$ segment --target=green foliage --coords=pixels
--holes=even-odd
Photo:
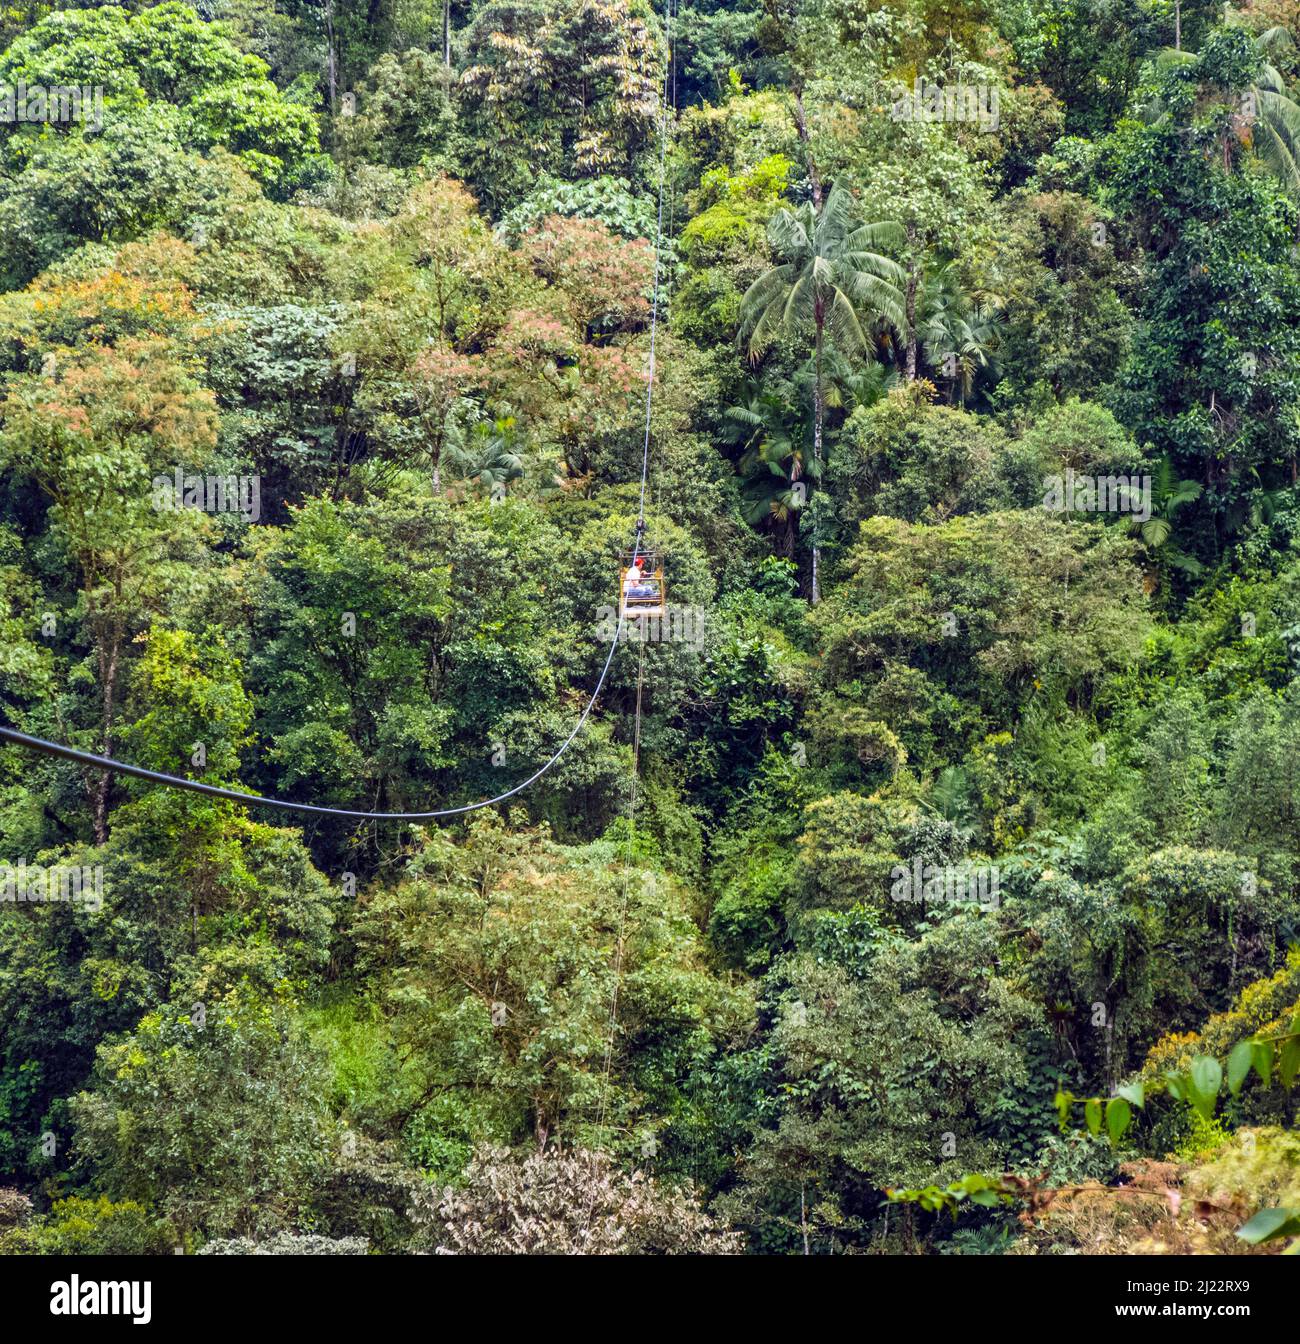
[[[516,205],[534,187],[538,173],[577,177],[632,176],[653,139],[657,111],[655,67],[660,35],[653,9],[637,0],[600,4],[593,0],[491,0],[476,7],[463,38],[465,58],[459,96],[468,175],[496,210]]]
[[[1165,1244],[1130,1204],[1213,1208],[1188,1243],[1264,1254],[1299,1236],[1294,1114],[1300,1063],[1300,861],[1296,856],[1300,630],[1300,274],[1295,257],[1300,58],[1276,1],[1226,16],[1208,1],[783,6],[696,0],[670,17],[645,0],[490,0],[454,5],[145,4],[0,13],[0,85],[103,84],[103,120],[0,122],[0,718],[33,734],[213,784],[358,811],[457,808],[528,786],[441,829],[314,815],[296,830],[241,805],[6,748],[0,768],[0,1249],[18,1254],[715,1253],[1010,1253],[1131,1245],[1097,1211],[1111,1206]],[[619,573],[636,546],[664,567],[667,619],[618,628]],[[175,471],[256,482],[258,512],[170,504]],[[11,876],[45,865],[89,872],[94,900],[21,900]],[[1051,508],[1052,480],[1133,476],[1121,509]],[[981,91],[983,116],[900,116],[916,83]]]
[[[1044,422],[1056,422],[1057,454],[1065,459],[1073,447],[1061,434],[1070,424],[1055,417],[1055,407],[1063,402],[1088,438],[1099,429],[1106,438],[1105,408],[1094,400],[1077,401],[1073,398],[1094,396],[1114,379],[1128,347],[1132,318],[1119,293],[1123,275],[1114,247],[1103,242],[1117,230],[1116,220],[1105,218],[1092,202],[1073,192],[1047,191],[1011,199],[1010,244],[997,264],[996,287],[1006,300],[1005,323],[1000,332],[998,362],[1003,378],[991,395],[1000,404],[1025,404],[1033,417],[1031,436],[1044,428]]]
[[[159,1255],[172,1253],[174,1235],[166,1225],[151,1217],[144,1206],[133,1201],[112,1202],[105,1197],[87,1199],[73,1196],[54,1201],[49,1215],[0,1235],[0,1254],[19,1255]]]
[[[1004,1185],[1003,1179],[972,1173],[944,1187],[934,1185],[912,1190],[891,1190],[887,1192],[891,1202],[915,1204],[927,1212],[946,1212],[955,1216],[965,1202],[984,1208],[994,1208],[1013,1202],[1017,1187]]]
[[[874,948],[864,956],[852,949],[857,939],[836,940],[841,950],[833,959],[823,950],[797,954],[771,973],[771,1030],[763,1053],[772,1099],[765,1107],[740,1187],[720,1202],[733,1220],[749,1228],[760,1245],[775,1249],[814,1245],[820,1251],[863,1245],[871,1236],[872,1217],[886,1201],[882,1189],[925,1181],[944,1186],[968,1169],[997,1163],[998,1145],[988,1138],[998,1094],[1026,1080],[1024,1058],[1012,1042],[1036,1024],[1037,1010],[990,967],[991,930],[965,917],[954,917],[915,942],[895,937],[873,938]]]
[[[204,1243],[196,1253],[202,1255],[363,1255],[369,1253],[369,1243],[362,1237],[329,1238],[317,1235],[305,1235],[279,1233],[263,1240],[244,1238],[212,1239]]]
[[[1128,1131],[1133,1119],[1133,1107],[1143,1108],[1151,1096],[1165,1093],[1176,1102],[1188,1104],[1205,1123],[1212,1120],[1225,1080],[1224,1065],[1212,1055],[1193,1055],[1184,1070],[1167,1070],[1162,1077],[1124,1084],[1108,1102],[1096,1097],[1081,1099],[1065,1090],[1055,1096],[1063,1132],[1070,1120],[1073,1107],[1081,1102],[1088,1132],[1095,1137],[1102,1132],[1103,1123],[1112,1144],[1118,1144]],[[1255,1037],[1239,1042],[1228,1057],[1226,1090],[1236,1098],[1252,1069],[1266,1088],[1275,1080],[1282,1089],[1291,1089],[1300,1070],[1300,1013],[1285,1030],[1275,1035]]]
[[[912,522],[940,523],[953,516],[1031,504],[1041,493],[1036,457],[1018,451],[993,425],[964,411],[928,404],[915,386],[896,390],[874,406],[858,408],[846,419],[827,475],[828,487],[835,496],[840,535],[851,545],[857,522],[878,513]]]
[[[92,1164],[112,1197],[138,1200],[163,1210],[182,1235],[238,1233],[289,1226],[329,1155],[330,1128],[321,1101],[321,1065],[284,1005],[238,991],[197,1008],[170,1004],[142,1019],[136,1031],[120,1042],[100,1047],[91,1090],[79,1094],[73,1102],[76,1152]]]
[[[413,860],[408,878],[393,891],[377,891],[366,900],[356,928],[367,966],[388,968],[379,980],[403,1067],[408,1116],[425,1115],[419,1130],[426,1153],[437,1121],[455,1128],[441,1133],[447,1141],[464,1141],[467,1124],[499,1141],[602,1138],[619,1146],[633,1144],[635,1128],[681,1092],[697,1059],[706,1058],[745,1023],[745,997],[706,975],[698,938],[673,884],[647,870],[619,871],[619,852],[608,844],[567,851],[538,831],[506,832],[499,822],[480,817],[461,846],[439,835]],[[620,984],[620,1029],[614,1042],[609,1079],[603,1072],[616,976]],[[618,967],[609,961],[605,940],[611,927],[622,927],[623,959]],[[424,1109],[437,1094],[457,1104]]]
[[[1240,529],[1250,515],[1253,497],[1283,480],[1281,467],[1292,455],[1294,367],[1298,355],[1291,334],[1300,294],[1288,255],[1295,206],[1263,179],[1238,170],[1226,103],[1250,83],[1259,59],[1244,31],[1230,29],[1216,35],[1195,64],[1173,66],[1156,81],[1168,112],[1150,125],[1123,122],[1107,145],[1110,199],[1132,216],[1135,235],[1150,254],[1150,282],[1139,331],[1117,385],[1115,402],[1122,419],[1171,462],[1177,475],[1205,483],[1205,498],[1196,511],[1212,523],[1215,541]],[[1186,136],[1221,152],[1192,157],[1187,153]],[[1224,414],[1233,422],[1230,450],[1224,438]],[[1216,547],[1203,543],[1194,554],[1211,554]],[[1196,97],[1199,88],[1208,91],[1205,106]],[[1279,318],[1260,323],[1265,311]],[[1215,413],[1207,411],[1213,389]]]
[[[340,137],[339,156],[346,169],[355,158],[400,169],[422,166],[443,167],[448,157],[455,121],[446,71],[440,60],[432,53],[414,48],[401,52],[386,52],[379,58],[355,94],[359,114],[335,124]]]
[[[497,228],[509,239],[518,239],[547,217],[553,215],[597,220],[615,233],[630,239],[647,239],[655,237],[656,220],[647,198],[633,192],[631,184],[624,178],[603,177],[575,182],[548,177],[543,178],[521,203],[503,216]]]
[[[938,760],[944,763],[989,732],[1014,726],[1039,692],[1086,702],[1139,650],[1146,626],[1145,605],[1131,544],[1108,531],[1071,525],[1048,513],[1010,512],[961,517],[928,528],[881,516],[867,521],[844,561],[845,579],[813,617],[823,649],[819,692],[829,704],[845,701],[865,707],[872,718],[890,722],[913,763],[935,765],[937,737],[949,744]]]
[[[694,266],[719,260],[737,248],[753,251],[760,245],[765,231],[787,188],[792,165],[785,156],[778,154],[766,157],[753,167],[734,174],[721,167],[705,172],[700,183],[700,200],[708,204],[681,229],[681,246],[686,261]]]
[[[31,85],[100,84],[103,88],[105,123],[135,121],[156,131],[166,124],[182,147],[205,150],[219,144],[230,150],[253,175],[274,190],[284,191],[299,180],[318,147],[316,120],[309,110],[286,99],[269,79],[266,63],[238,50],[219,26],[204,22],[192,8],[170,1],[134,14],[114,6],[67,10],[47,17],[11,45],[0,61],[0,75],[9,84],[21,79]],[[24,148],[11,137],[6,150],[21,163]]]

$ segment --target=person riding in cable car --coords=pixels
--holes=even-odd
[[[663,614],[663,573],[661,568],[652,568],[653,561],[648,557],[643,557],[638,553],[634,553],[628,566],[623,572],[621,589],[623,616],[658,616]]]
[[[653,578],[645,579],[639,559],[634,559],[625,576],[624,589],[626,596],[633,600],[655,600],[659,595],[658,585]]]

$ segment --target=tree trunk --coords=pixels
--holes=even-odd
[[[331,114],[337,114],[337,75],[336,42],[334,26],[334,9],[333,0],[328,0],[325,12],[325,26],[327,46],[327,72],[328,92]]]
[[[814,415],[814,460],[819,468],[813,475],[819,479],[823,455],[823,432],[824,410],[822,363],[822,329],[820,323],[816,330],[815,345]],[[817,605],[820,600],[819,571],[819,548],[815,541],[812,547],[812,567],[810,597],[812,605]]]
[[[117,605],[102,630],[98,658],[103,698],[101,721],[100,753],[108,757],[112,751],[112,732],[115,716],[115,698],[122,634]],[[96,845],[103,845],[108,839],[107,815],[112,776],[109,771],[101,771],[92,788],[93,810],[93,826]]]
[[[905,370],[908,381],[916,381],[918,366],[918,344],[916,332],[916,305],[919,276],[919,267],[915,258],[916,230],[914,225],[908,225],[907,236],[909,254],[908,271],[905,294],[906,349]]]
[[[823,198],[822,184],[812,152],[802,94],[803,90],[801,79],[793,86],[794,116],[796,130],[805,153],[815,215],[819,215]],[[823,409],[822,384],[822,347],[823,319],[819,313],[816,326],[816,367],[814,391],[814,459],[820,466],[822,458]],[[819,549],[814,542],[811,557],[810,601],[815,606],[820,599],[819,574]]]
[[[797,133],[805,153],[807,169],[811,186],[814,210],[819,212],[822,204],[822,183],[813,157],[802,96],[802,83],[794,87],[795,124]]]
[[[122,578],[120,573],[114,575],[112,606],[107,610],[95,610],[94,577],[87,568],[86,587],[86,610],[92,614],[90,628],[94,630],[95,658],[99,666],[99,683],[104,691],[104,707],[99,715],[99,755],[113,755],[113,723],[117,716],[117,670],[121,660],[122,644],[126,633],[122,609]],[[102,769],[89,789],[93,811],[91,822],[94,828],[95,844],[104,844],[109,836],[109,793],[113,785],[113,775]]]
[[[450,70],[450,0],[443,0],[443,13],[442,17],[443,29],[444,66]]]

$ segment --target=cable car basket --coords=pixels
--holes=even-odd
[[[637,555],[628,554],[624,556],[619,573],[620,615],[626,619],[664,616],[666,607],[664,573],[663,565],[652,552],[642,552]],[[632,563],[635,558],[640,573],[638,578],[632,578]]]

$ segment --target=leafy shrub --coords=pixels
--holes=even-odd
[[[262,1242],[247,1238],[220,1239],[209,1241],[196,1254],[205,1255],[366,1255],[369,1250],[369,1244],[364,1237],[331,1238],[312,1234],[282,1233]]]
[[[663,1184],[639,1172],[624,1173],[603,1152],[583,1150],[538,1152],[521,1158],[502,1148],[484,1147],[477,1150],[465,1174],[464,1186],[439,1192],[432,1187],[418,1195],[411,1216],[436,1254],[729,1254],[740,1250],[740,1236],[722,1227],[701,1210],[692,1191]]]
[[[159,1255],[172,1253],[176,1237],[168,1224],[155,1218],[140,1204],[130,1201],[115,1203],[102,1196],[97,1199],[71,1197],[55,1202],[49,1216],[15,1228],[0,1238],[0,1254],[57,1255]]]

